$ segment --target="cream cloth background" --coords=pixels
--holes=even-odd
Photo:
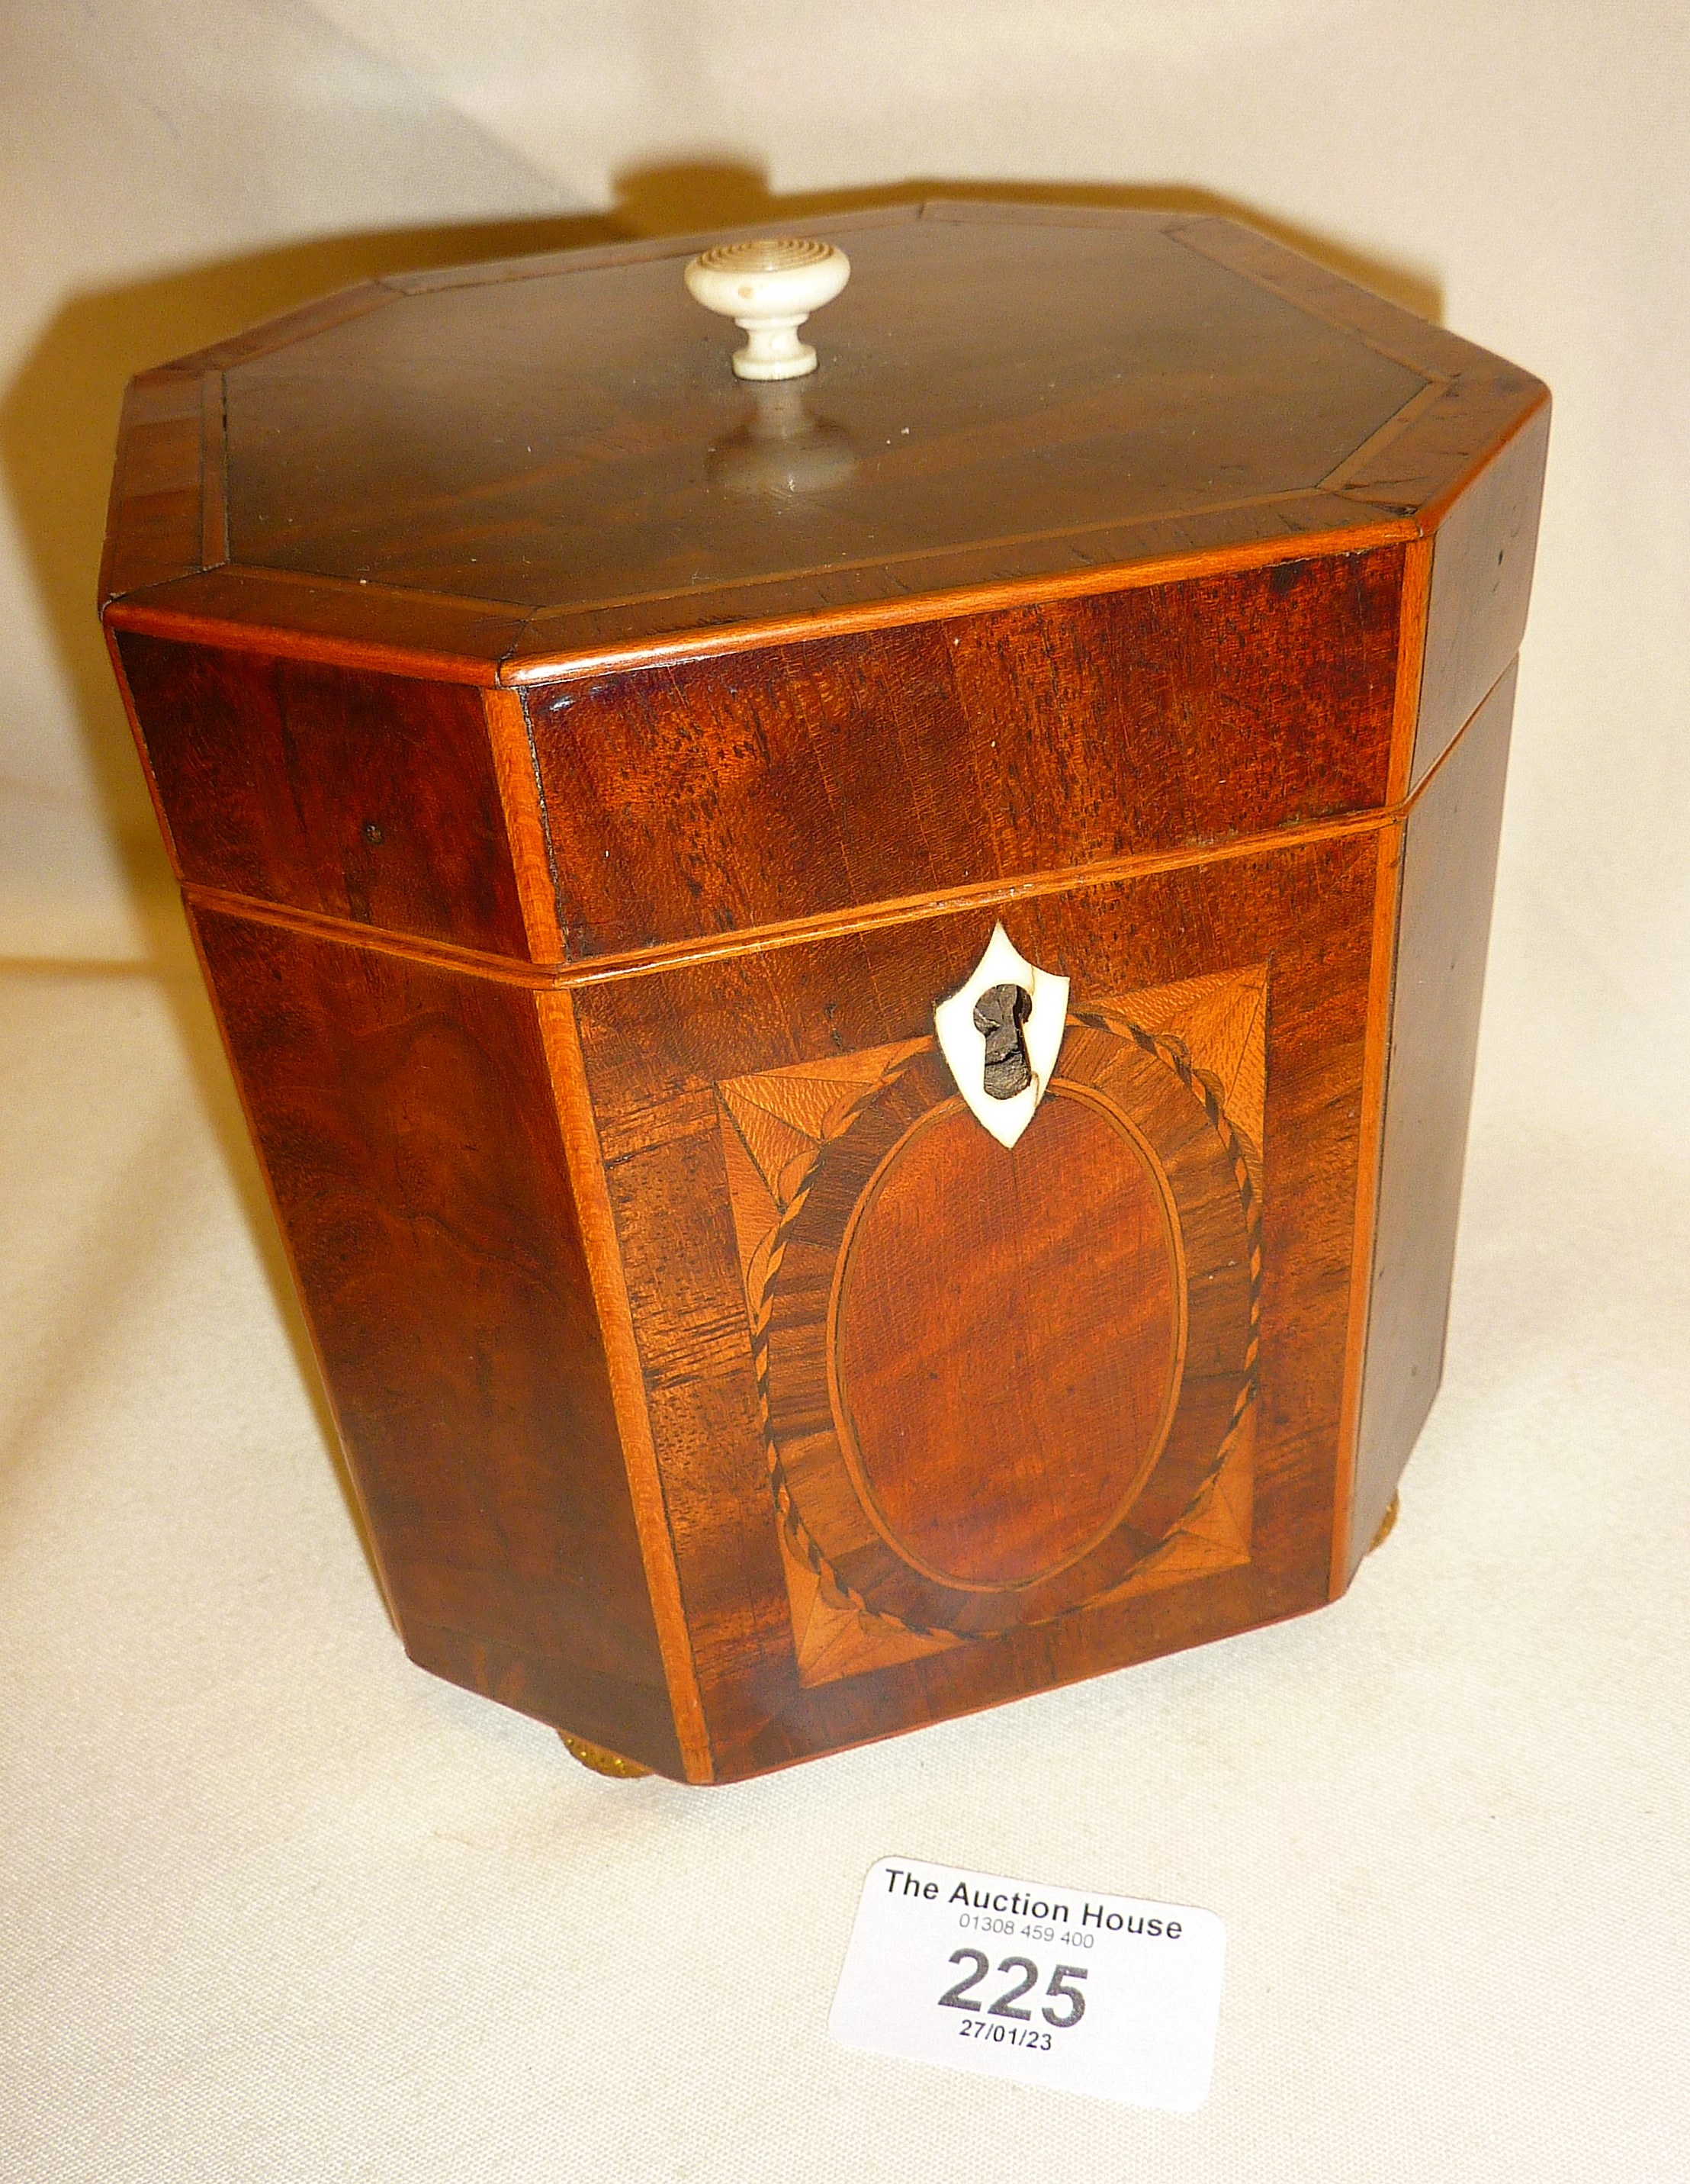
[[[899,2178],[1671,2179],[1690,2168],[1684,1918],[1690,1903],[1690,1449],[1682,1361],[1687,1302],[1685,452],[1690,19],[1681,6],[1359,0],[931,0],[922,7],[442,0],[7,0],[0,429],[9,507],[0,548],[0,1168],[5,1373],[0,1503],[0,2177],[23,2179]],[[1233,209],[1548,377],[1558,398],[1534,618],[1525,657],[1448,1371],[1389,1544],[1325,1614],[736,1791],[592,1779],[543,1730],[410,1669],[386,1624],[337,1479],[253,1171],[168,893],[90,609],[117,397],[126,373],[371,270],[849,203],[907,183]],[[846,2053],[826,2042],[825,2014],[864,1870],[889,1852],[1210,1907],[1232,1941],[1214,2096],[1181,2121]]]

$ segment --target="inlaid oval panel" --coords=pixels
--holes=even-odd
[[[887,1153],[859,1201],[840,1259],[829,1318],[830,1390],[842,1451],[862,1502],[889,1546],[930,1579],[967,1591],[1002,1591],[1048,1578],[1089,1551],[1114,1525],[1157,1461],[1178,1390],[1186,1295],[1175,1220],[1161,1167],[1118,1113],[1059,1079],[1025,1136],[1007,1150],[952,1100],[920,1118]]]
[[[800,1120],[770,1139],[778,1091],[739,1105],[771,1171],[775,1221],[750,1244],[746,1268],[753,1362],[771,1492],[788,1549],[837,1601],[913,1635],[970,1638],[1039,1624],[1105,1594],[1162,1546],[1216,1477],[1254,1394],[1260,1257],[1259,1202],[1244,1152],[1212,1086],[1192,1072],[1185,1047],[1115,1014],[1070,1011],[1059,1072],[1023,1138],[1007,1150],[967,1112],[932,1039],[887,1050],[879,1069],[830,1079],[823,1100],[809,1078],[795,1078],[785,1105]]]

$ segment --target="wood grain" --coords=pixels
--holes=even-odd
[[[632,1514],[606,1362],[532,999],[520,990],[216,913],[195,917],[203,953],[403,1636],[420,1658],[444,1673],[671,1774],[682,1771]]]
[[[616,1243],[599,1133],[585,1081],[575,1004],[568,994],[541,997],[536,1008],[559,1118],[586,1245],[588,1269],[620,1431],[624,1466],[640,1542],[648,1599],[661,1641],[677,1747],[687,1780],[702,1783],[715,1780],[715,1763],[699,1690],[689,1607],[679,1579],[670,1490],[656,1457],[649,1405],[638,1365],[637,1341],[624,1266]]]
[[[322,332],[390,305],[394,299],[386,284],[369,280],[326,295],[258,323],[241,333],[214,343],[179,360],[183,365],[202,371],[225,371],[304,341]]]
[[[1173,238],[1291,304],[1354,336],[1380,354],[1394,359],[1426,379],[1446,383],[1465,371],[1512,371],[1516,369],[1450,331],[1420,317],[1242,223],[1211,214],[1174,218],[1169,231]]]
[[[537,962],[558,963],[564,953],[556,878],[547,826],[543,794],[523,702],[519,693],[492,688],[484,692],[482,702],[486,728],[531,956]]]
[[[227,451],[225,413],[225,387],[222,372],[207,371],[201,379],[201,487],[199,562],[202,570],[217,567],[228,560]]]
[[[871,1209],[877,1100],[892,1078],[932,1052],[931,1039],[776,1069],[720,1084],[722,1150],[759,1387],[771,1462],[780,1462],[781,1544],[800,1683],[807,1686],[900,1663],[963,1642],[947,1630],[894,1620],[883,1592],[870,1604],[848,1589],[866,1576],[837,1518],[873,1527],[910,1568],[922,1562],[887,1524],[864,1469],[837,1366],[838,1328],[865,1206]],[[1248,1239],[1226,1245],[1225,1225],[1205,1241],[1201,1182],[1209,1100],[1228,1145],[1211,1142],[1207,1164],[1216,1204],[1248,1227],[1260,1202],[1265,1073],[1265,966],[1176,982],[1109,1005],[1100,1040],[1091,1012],[1074,1026],[1070,1056],[1053,1092],[1100,1103],[1154,1174],[1177,1265],[1177,1380],[1192,1363],[1200,1374],[1216,1334],[1226,1345],[1229,1278],[1219,1264],[1248,1256]],[[1162,1506],[1165,1535],[1127,1541],[1126,1576],[1081,1574],[1076,1596],[1150,1592],[1248,1563],[1254,1502],[1254,1407],[1226,1408],[1208,1427],[1188,1405],[1176,1437],[1194,1444],[1196,1499],[1178,1513],[1192,1485]],[[1123,1331],[1140,1320],[1137,1296],[1123,1313],[1110,1312],[1097,1284],[1075,1281],[1072,1254],[1064,1256],[1026,1341],[998,1340],[1017,1401],[1059,1424],[1072,1403],[1062,1345],[1044,1342],[1042,1322],[1060,1321],[1076,1351],[1100,1334],[1103,1400],[1131,1402],[1132,1381],[1148,1362]],[[949,1468],[952,1490],[926,1510],[928,1524],[973,1523],[1013,1531],[998,1437],[976,1431],[973,1405],[952,1405],[948,1424],[966,1430],[959,1442],[937,1413],[920,1435],[900,1417],[895,1460]],[[995,1257],[996,1281],[948,1253],[945,1290],[986,1282],[978,1323],[946,1301],[942,1315],[959,1340],[976,1323],[983,1346],[1012,1327],[1026,1254],[1038,1248],[1037,1213]],[[1114,1490],[1092,1546],[1104,1546],[1148,1479],[1180,1412],[1171,1401],[1148,1422],[1136,1454],[1116,1436],[1104,1467]],[[875,1369],[909,1383],[909,1360],[920,1360],[911,1401],[931,1397],[922,1379],[956,1382],[948,1350],[933,1332],[935,1286],[929,1273],[919,1322],[900,1319]],[[1037,1620],[1054,1607],[1048,1583],[1087,1556],[1081,1551],[999,1598],[1010,1622]],[[781,1418],[831,1412],[836,1440],[831,1457],[813,1443],[783,1444]],[[824,1206],[820,1253],[790,1223],[801,1202]],[[1053,1219],[1086,1218],[1090,1202],[1070,1172]],[[948,1084],[931,1080],[925,1119],[944,1123],[957,1105]],[[936,1228],[970,1215],[967,1193],[957,1209],[935,1204]],[[1247,1295],[1229,1308],[1241,1312],[1242,1358],[1254,1336]],[[985,1451],[989,1475],[969,1485],[963,1477]],[[956,1609],[941,1587],[931,1605],[940,1617]],[[1041,1350],[1048,1372],[1029,1372],[1027,1351]],[[1104,1232],[1100,1262],[1123,1240]],[[896,1174],[898,1139],[880,1175]],[[1187,1230],[1199,1248],[1195,1267],[1185,1250]],[[1217,1444],[1220,1471],[1203,1484]],[[997,1156],[982,1140],[974,1160]],[[866,1159],[855,1144],[867,1123]]]
[[[1390,807],[1398,806],[1408,795],[1419,722],[1433,548],[1430,539],[1415,540],[1404,550],[1398,611],[1398,660],[1386,800]]]
[[[1150,852],[1219,842],[1379,805],[1387,786],[1398,652],[1401,549],[1387,549],[1009,613],[840,638],[528,693],[528,709],[549,818],[568,953],[576,960]]]
[[[1354,1494],[1346,1544],[1345,1582],[1361,1560],[1385,1513],[1441,1379],[1516,670],[1510,666],[1412,805],[1406,822]]]
[[[1170,1220],[1154,1171],[1126,1130],[1058,1084],[1024,1139],[1006,1153],[959,1103],[931,1112],[901,1145],[860,1206],[841,1259],[834,1311],[834,1373],[865,1496],[907,1558],[942,1581],[983,1589],[1012,1587],[1062,1567],[1106,1526],[1159,1436],[1176,1377],[1181,1295]],[[1087,1270],[1076,1295],[1074,1268]]]
[[[1259,1178],[1210,1084],[1192,1078],[1184,1043],[1156,1038],[1122,1004],[1096,1000],[1072,1017],[1048,1098],[1014,1148],[998,1146],[961,1105],[931,1039],[719,1086],[742,1145],[770,1187],[771,1226],[746,1253],[749,1202],[729,1144],[729,1187],[746,1274],[753,1369],[775,1498],[787,1532],[837,1596],[906,1630],[961,1636],[1047,1621],[1115,1589],[1182,1523],[1211,1479],[1254,1392]],[[811,1150],[795,1127],[802,1108],[837,1098]]]
[[[1359,1100],[1355,1117],[1357,1146],[1356,1176],[1343,1391],[1338,1425],[1331,1551],[1331,1596],[1337,1597],[1347,1585],[1352,1569],[1348,1552],[1357,1486],[1361,1410],[1370,1311],[1371,1278],[1378,1213],[1382,1110],[1389,1054],[1389,1038],[1400,911],[1403,824],[1395,817],[1376,835],[1376,861],[1368,997]]]
[[[512,649],[523,626],[522,614],[503,603],[436,598],[376,588],[226,566],[149,584],[112,602],[104,610],[107,627],[215,647],[442,680],[489,685],[499,680],[499,663]]]
[[[931,999],[962,983],[990,931],[979,912],[953,912],[771,953],[748,950],[708,970],[653,972],[578,989],[576,1007],[655,1445],[671,1509],[689,1626],[719,1774],[723,1780],[1110,1666],[1314,1605],[1326,1597],[1357,1179],[1356,1115],[1364,1051],[1376,855],[1365,835],[1039,899],[1007,916],[1012,940],[1029,959],[1074,978],[1076,998],[1161,988],[1271,959],[1274,999],[1267,1036],[1258,1510],[1249,1563],[820,1685],[800,1681],[786,1575],[770,1506],[743,1268],[729,1198],[716,1085],[772,1069],[833,1070],[859,1050],[930,1035]]]
[[[167,367],[137,376],[125,393],[99,582],[102,602],[121,592],[150,586],[200,569],[202,562],[203,432],[202,375],[186,368]]]
[[[831,637],[850,638],[1053,602],[1079,599],[1410,542],[1419,535],[1411,518],[1359,515],[1348,504],[1319,493],[1125,526],[1070,545],[1069,568],[1041,571],[1036,550],[1012,540],[931,559],[920,573],[927,590],[904,590],[918,572],[900,571],[898,585],[887,585],[870,564],[720,592],[667,595],[616,607],[541,611],[529,618],[498,668],[502,682],[529,688],[698,659],[711,659]]]
[[[855,457],[848,474],[790,504],[714,489],[703,457],[784,392],[748,388],[725,367],[734,335],[692,304],[667,257],[542,277],[414,292],[227,369],[233,554],[252,566],[549,607],[610,604],[870,560],[890,570],[912,557],[919,590],[921,557],[995,539],[1027,539],[1305,491],[1421,390],[1422,378],[1339,330],[1168,240],[1157,220],[1131,217],[1100,225],[911,220],[868,226],[853,237],[853,282],[819,321],[824,367],[798,399]],[[1193,370],[1184,329],[1203,322],[1204,365]],[[1070,566],[1059,537],[1045,566]],[[1287,384],[1305,390],[1295,404],[1275,398]]]
[[[118,646],[181,878],[198,884],[331,917],[525,959],[530,946],[479,694],[468,688],[396,677],[355,674],[314,662],[194,647],[125,631]]]
[[[1507,728],[1537,516],[1548,398],[1534,379],[1231,223],[1170,214],[946,203],[798,224],[848,241],[854,280],[815,328],[823,367],[801,390],[748,390],[726,368],[734,336],[684,296],[679,262],[709,238],[677,238],[373,282],[138,380],[125,412],[101,589],[108,632],[396,1619],[416,1661],[642,1764],[689,1781],[731,1780],[1308,1610],[1341,1588],[1390,1496],[1439,1374]],[[1057,1078],[1012,1152],[959,1106],[932,1027],[1000,917],[1027,959],[1072,981]]]
[[[800,393],[748,389],[725,369],[728,335],[684,296],[678,263],[716,237],[664,239],[369,283],[183,362],[220,379],[227,417],[231,568],[195,573],[208,549],[172,540],[223,536],[211,512],[143,504],[115,520],[106,592],[132,612],[285,635],[294,626],[280,580],[303,586],[298,616],[333,646],[384,645],[467,676],[543,676],[746,631],[831,616],[853,627],[951,593],[987,606],[1006,586],[1028,599],[1169,557],[1282,553],[1301,537],[1325,552],[1417,535],[1542,396],[1536,381],[1231,222],[1104,209],[946,203],[795,222],[795,231],[847,237],[858,270],[827,318],[823,371]],[[818,437],[849,459],[812,489],[734,492],[718,461],[772,399],[798,401]]]
[[[1525,630],[1533,570],[1550,419],[1547,396],[1526,424],[1504,447],[1445,517],[1436,533],[1417,727],[1409,787],[1422,781],[1515,657]]]

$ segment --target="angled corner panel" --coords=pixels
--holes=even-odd
[[[203,906],[194,915],[203,959],[401,1633],[414,1658],[444,1675],[667,1774],[682,1772],[583,1244],[531,990]]]
[[[1441,1380],[1515,677],[1510,666],[1409,808],[1406,824],[1357,1465],[1346,1568],[1351,1574],[1381,1523]]]
[[[1547,398],[1455,502],[1436,531],[1418,722],[1409,787],[1417,787],[1494,686],[1518,651],[1527,618],[1551,415]]]

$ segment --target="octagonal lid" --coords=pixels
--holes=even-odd
[[[368,655],[371,647],[436,673],[508,682],[816,627],[905,618],[959,601],[1100,588],[1136,565],[1217,566],[1419,536],[1545,395],[1535,379],[1231,222],[1181,215],[948,202],[796,224],[849,251],[850,286],[805,328],[820,365],[808,379],[761,387],[735,378],[728,359],[741,337],[686,293],[681,268],[710,237],[667,240],[387,279],[359,287],[136,381],[126,411],[102,594],[116,621]]]

